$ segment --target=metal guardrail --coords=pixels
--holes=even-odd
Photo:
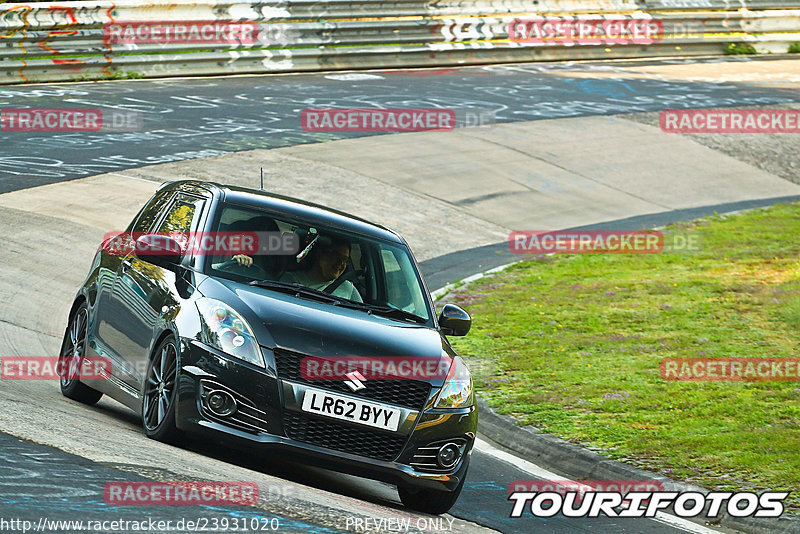
[[[791,43],[800,41],[800,0],[363,0],[357,3],[350,0],[180,0],[140,2],[136,0],[67,1],[52,5],[44,2],[0,4],[0,84],[106,78],[306,71],[343,69],[439,66],[566,59],[629,58],[723,53],[727,43],[744,42],[771,52],[786,52]],[[587,21],[650,20],[660,28],[659,38],[649,42],[617,40],[581,41],[558,39],[514,40],[509,31],[514,22],[538,17],[573,25]],[[253,39],[230,40],[142,39],[136,36],[137,23],[150,27],[180,25],[197,28],[207,23],[249,28]]]

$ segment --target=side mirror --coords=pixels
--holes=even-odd
[[[446,304],[443,308],[438,319],[443,334],[453,336],[465,336],[469,331],[471,327],[471,318],[469,314],[461,308],[452,304]]]
[[[138,258],[142,260],[164,268],[169,268],[180,263],[184,253],[182,245],[174,238],[167,235],[147,234],[141,236],[136,240],[135,247],[135,253]]]

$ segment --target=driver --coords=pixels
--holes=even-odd
[[[281,277],[281,281],[288,282],[293,282],[322,291],[343,274],[347,267],[350,256],[351,245],[348,241],[338,238],[330,238],[326,239],[320,239],[320,243],[311,249],[311,266],[305,270],[287,272]],[[363,302],[361,295],[351,281],[345,280],[331,293],[336,296],[358,302]]]
[[[265,259],[262,257],[261,261],[255,263],[253,257],[245,254],[237,254],[230,259],[224,262],[212,264],[212,268],[229,272],[240,275],[258,279],[263,279],[267,278],[269,274],[265,268]],[[279,232],[278,227],[274,220],[269,217],[263,216],[257,216],[249,219],[235,221],[229,225],[227,232],[252,232],[256,231]]]

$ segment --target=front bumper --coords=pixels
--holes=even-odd
[[[183,431],[223,437],[248,448],[265,447],[280,450],[282,454],[320,467],[408,487],[449,491],[454,491],[466,475],[477,426],[476,407],[443,410],[439,409],[417,410],[403,408],[400,427],[396,433],[366,429],[359,425],[314,416],[300,411],[302,397],[308,386],[278,378],[271,352],[263,348],[267,369],[261,369],[238,360],[194,340],[181,339],[181,367],[176,408],[176,425]],[[294,423],[299,420],[342,428],[331,437],[353,433],[354,443],[364,441],[365,432],[378,439],[368,456],[352,453],[346,442],[338,440],[338,449],[325,446],[325,434],[306,432],[298,440]],[[463,452],[459,461],[450,470],[411,466],[419,463],[420,448],[453,441],[460,445]],[[219,417],[210,412],[205,397],[210,390],[224,390],[236,399],[237,411],[229,417]],[[394,445],[384,450],[382,440],[387,440]]]

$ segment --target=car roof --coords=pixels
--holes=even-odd
[[[164,183],[160,189],[180,190],[194,192],[200,189],[207,191],[222,201],[253,207],[284,214],[292,218],[313,224],[332,227],[397,243],[405,243],[402,237],[395,232],[383,226],[351,214],[299,199],[255,189],[211,182],[195,180],[183,180]]]

